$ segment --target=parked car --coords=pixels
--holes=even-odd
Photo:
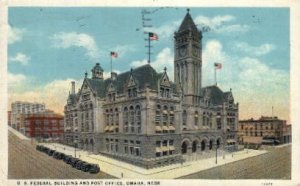
[[[51,156],[54,154],[55,150],[49,149],[48,151],[48,155]]]
[[[71,158],[71,162],[69,163],[73,166],[71,167],[76,167],[76,163],[81,160],[77,158]]]
[[[100,172],[100,169],[98,165],[96,164],[91,164],[91,166],[89,170],[89,173],[96,173]]]
[[[63,154],[59,152],[55,152],[53,155],[53,156],[55,159],[59,159],[59,160],[63,159]]]
[[[80,169],[85,172],[88,172],[90,170],[91,164],[86,162],[85,162],[81,164],[81,168]]]
[[[81,170],[81,165],[86,162],[79,160],[81,161],[76,162],[76,169]]]
[[[42,146],[40,145],[36,145],[36,150],[41,151]]]
[[[66,164],[72,156],[68,155],[64,155],[66,156],[63,158],[63,160]]]

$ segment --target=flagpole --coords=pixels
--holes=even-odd
[[[215,85],[217,85],[216,72],[216,68],[214,64],[214,75]]]
[[[112,76],[112,53],[110,53],[111,61],[111,78]]]
[[[151,49],[150,41],[150,37],[148,33],[148,62],[150,65],[150,53],[151,55],[150,51],[151,53],[150,47]]]

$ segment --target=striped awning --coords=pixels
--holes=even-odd
[[[162,151],[168,151],[169,149],[169,147],[165,146],[163,146],[161,147]]]
[[[169,126],[169,130],[174,131],[175,131],[175,127],[171,125]]]
[[[229,139],[228,138],[227,143],[234,143],[237,142],[233,139]]]
[[[113,131],[115,127],[113,126],[111,126],[109,130],[112,131]]]
[[[160,126],[156,126],[155,129],[157,131],[162,131],[162,128]]]
[[[170,129],[166,126],[163,126],[162,129],[164,130],[168,130]]]
[[[162,152],[162,151],[161,147],[156,147],[156,152]]]

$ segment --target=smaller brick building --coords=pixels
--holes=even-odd
[[[247,144],[251,143],[260,144],[264,143],[267,144],[277,144],[290,143],[291,141],[291,125],[287,125],[285,120],[278,119],[278,117],[270,117],[262,116],[262,117],[256,120],[252,118],[247,120],[243,120],[239,121],[238,132],[238,140],[240,144]]]
[[[51,139],[60,141],[62,139],[64,130],[64,126],[63,121],[64,117],[63,116],[53,112],[54,111],[46,110],[45,112],[30,114],[26,117],[25,128],[25,134],[26,136],[40,139]]]

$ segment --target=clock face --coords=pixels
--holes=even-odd
[[[182,57],[186,56],[187,52],[186,46],[181,46],[179,49],[179,56]]]

